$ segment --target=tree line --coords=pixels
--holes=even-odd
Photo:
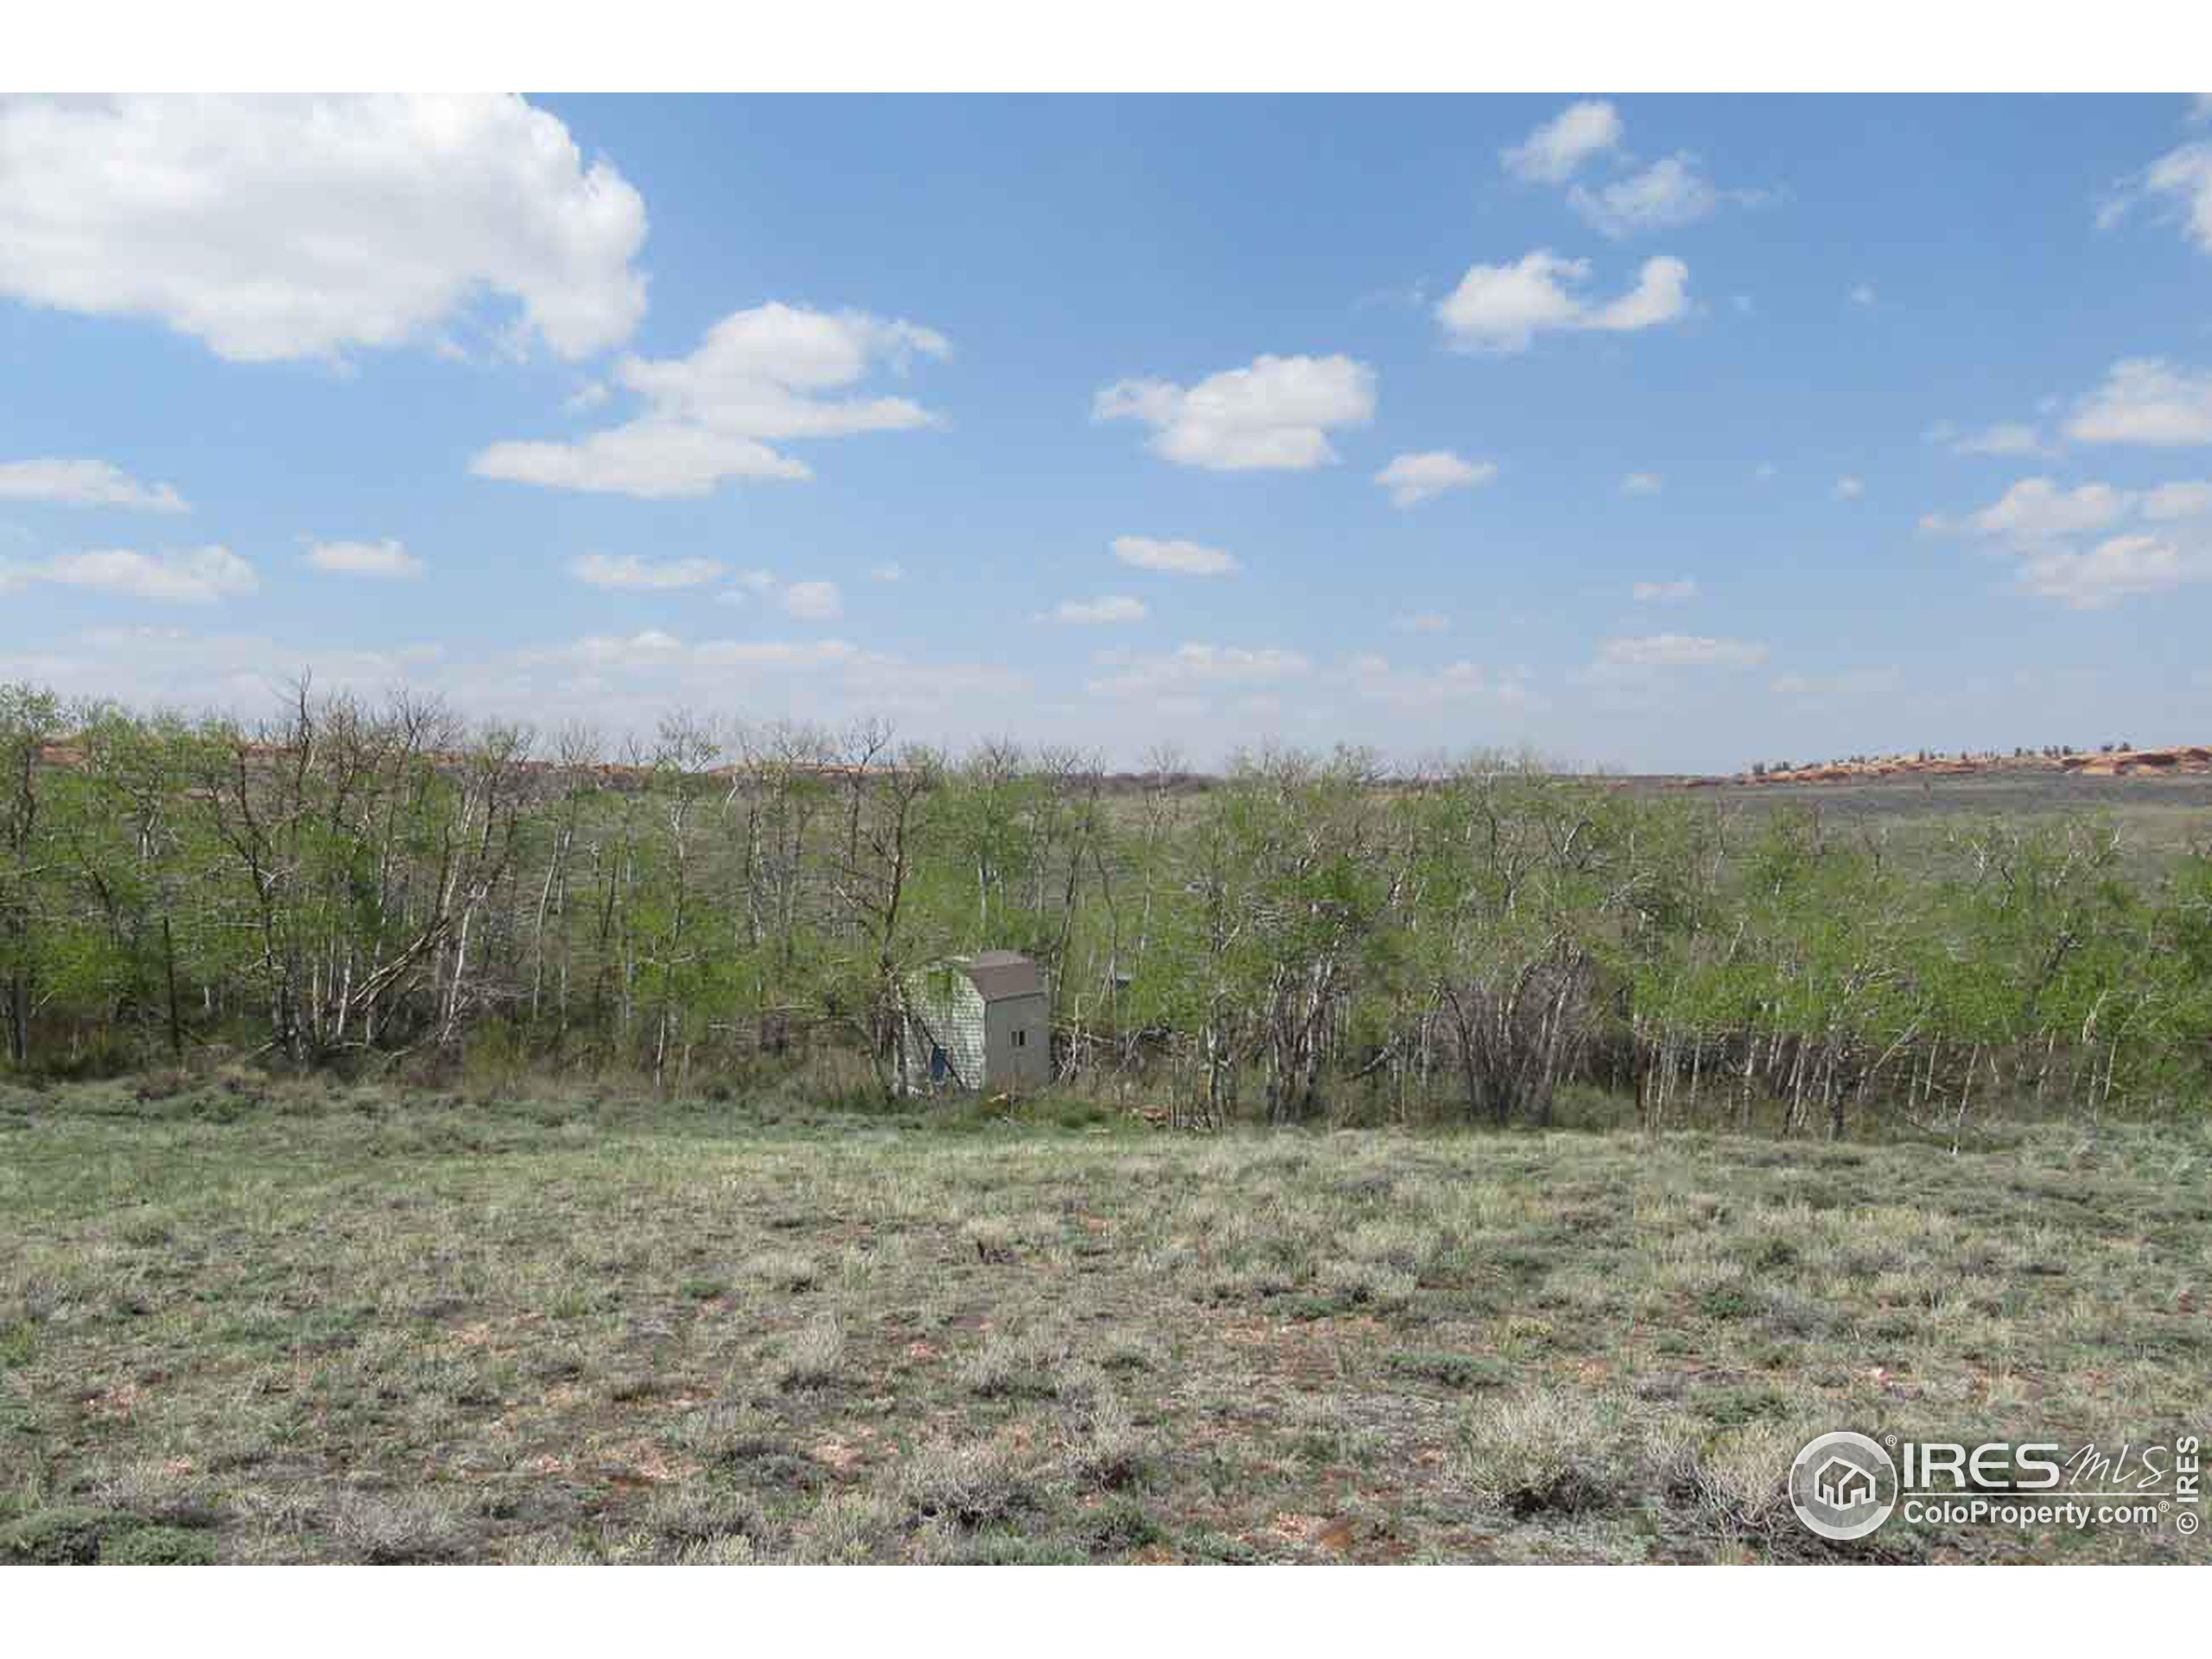
[[[2119,830],[2101,819],[1972,823],[1904,855],[1877,832],[1838,830],[1809,809],[1746,817],[1704,798],[1551,774],[1529,759],[1483,754],[1406,772],[1362,751],[1254,753],[1202,780],[1163,749],[1142,772],[1110,778],[1085,753],[991,742],[955,757],[867,721],[840,729],[669,717],[649,741],[468,721],[435,700],[315,695],[305,684],[265,721],[141,713],[0,687],[0,1064],[22,1071],[111,1070],[217,1052],[293,1067],[499,1065],[634,1075],[671,1092],[787,1071],[896,1077],[901,995],[913,969],[958,951],[1012,947],[1041,961],[1052,987],[1055,1075],[1065,1088],[1162,1108],[1191,1124],[1389,1116],[1548,1123],[1563,1089],[1614,1091],[1647,1122],[1843,1135],[1879,1121],[1956,1134],[1982,1114],[2197,1109],[2212,1072],[2212,851],[2196,849],[2150,876],[2130,874]]]

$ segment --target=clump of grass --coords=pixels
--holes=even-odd
[[[890,1559],[898,1536],[899,1512],[893,1505],[876,1495],[840,1491],[825,1497],[798,1529],[793,1541],[793,1559],[804,1565],[855,1564]]]
[[[664,1486],[656,1491],[645,1507],[641,1525],[665,1544],[684,1551],[712,1548],[735,1538],[756,1547],[770,1536],[771,1529],[764,1510],[750,1495],[727,1487],[696,1479]]]
[[[1449,1351],[1395,1350],[1385,1355],[1385,1363],[1392,1372],[1436,1382],[1452,1389],[1467,1390],[1500,1387],[1510,1381],[1511,1367],[1497,1357]]]
[[[1466,1421],[1463,1448],[1464,1474],[1481,1501],[1519,1517],[1548,1512],[1570,1515],[1607,1507],[1626,1484],[1627,1472],[1622,1466],[1623,1439],[1613,1414],[1575,1394],[1547,1393],[1476,1407]]]
[[[1001,1217],[973,1217],[963,1225],[963,1236],[979,1261],[988,1263],[1013,1262],[1016,1253],[1017,1235],[1011,1224]]]
[[[944,1521],[970,1530],[1007,1520],[1043,1507],[1035,1484],[1017,1466],[1008,1448],[994,1441],[959,1444],[937,1440],[917,1450],[907,1461],[900,1478],[899,1493],[908,1510],[919,1518]]]
[[[772,1289],[788,1294],[799,1294],[817,1288],[824,1281],[823,1270],[818,1260],[810,1255],[791,1252],[772,1252],[756,1258],[751,1265],[751,1275]]]
[[[756,1564],[761,1558],[758,1548],[751,1538],[742,1534],[733,1534],[699,1541],[685,1547],[677,1558],[678,1565],[747,1566]]]
[[[162,1566],[214,1565],[218,1558],[214,1541],[205,1533],[176,1527],[153,1525],[129,1529],[103,1543],[99,1560],[105,1565]]]
[[[99,1560],[104,1536],[117,1532],[128,1518],[78,1505],[41,1507],[0,1529],[0,1562],[19,1565],[86,1565]]]
[[[435,1563],[461,1559],[466,1539],[466,1517],[462,1503],[449,1495],[432,1491],[387,1497],[365,1493],[344,1492],[332,1505],[326,1518],[330,1530],[341,1544],[371,1564]]]
[[[1095,1490],[1118,1491],[1138,1484],[1146,1475],[1156,1454],[1151,1439],[1138,1428],[1123,1403],[1111,1394],[1101,1394],[1093,1403],[1084,1422],[1071,1444],[1070,1465],[1081,1484]]]
[[[1052,1333],[1033,1331],[1020,1332],[995,1332],[961,1363],[957,1376],[962,1386],[975,1395],[988,1398],[1054,1398],[1061,1392],[1060,1373],[1067,1345]]]
[[[842,1325],[834,1313],[823,1312],[785,1340],[771,1367],[771,1378],[779,1389],[788,1391],[823,1386],[836,1380],[845,1354],[846,1340]]]
[[[1669,1448],[1662,1460],[1666,1491],[1696,1529],[1715,1534],[1730,1541],[1765,1546],[1797,1535],[1787,1491],[1788,1471],[1796,1452],[1815,1430],[1759,1421],[1726,1434],[1707,1447],[1685,1440]]]
[[[1402,1310],[1412,1303],[1419,1285],[1413,1273],[1377,1262],[1342,1261],[1330,1263],[1322,1274],[1324,1285],[1354,1306],[1389,1313]]]
[[[1166,1535],[1156,1519],[1136,1500],[1123,1496],[1111,1498],[1084,1516],[1079,1529],[1084,1544],[1094,1554],[1123,1554],[1161,1541]]]

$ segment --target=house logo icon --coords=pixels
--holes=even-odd
[[[1827,1505],[1839,1510],[1854,1509],[1876,1499],[1878,1487],[1872,1474],[1840,1454],[1833,1454],[1815,1472],[1814,1484],[1816,1495]]]
[[[1798,1453],[1790,1468],[1787,1488],[1799,1520],[1815,1535],[1845,1542],[1868,1535],[1887,1520],[1897,1503],[1898,1484],[1894,1462],[1884,1446],[1868,1436],[1844,1430],[1816,1437]]]

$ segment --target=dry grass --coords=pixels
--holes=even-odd
[[[36,1096],[0,1086],[0,1560],[875,1561],[1825,1559],[1781,1500],[1789,1456],[1819,1430],[2139,1442],[2207,1426],[2212,1140],[2202,1128],[2034,1135],[1981,1154],[1685,1137],[1252,1134],[1205,1139],[1014,1127],[951,1134],[944,1120],[600,1101],[465,1102],[317,1084],[226,1099],[93,1084]],[[1951,1533],[1890,1523],[1874,1551],[1887,1559],[2166,1559],[2183,1553],[2174,1538]]]

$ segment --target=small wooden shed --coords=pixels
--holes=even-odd
[[[946,959],[909,976],[904,986],[899,1084],[904,1093],[1017,1092],[1045,1086],[1051,1079],[1049,997],[1043,972],[1033,960],[1013,950],[996,950]]]

